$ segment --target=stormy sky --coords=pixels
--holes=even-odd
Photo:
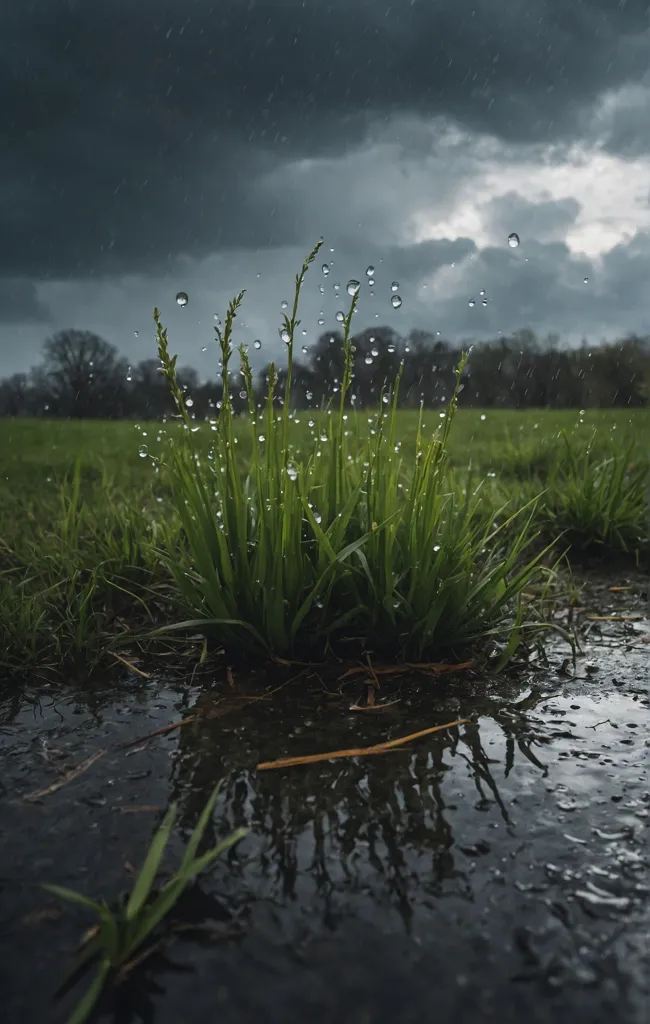
[[[204,378],[215,371],[214,319],[241,288],[248,289],[235,341],[264,341],[255,365],[280,354],[281,301],[291,301],[295,272],[321,234],[324,253],[308,276],[301,312],[308,341],[335,325],[350,276],[363,281],[355,327],[388,324],[403,332],[420,327],[454,340],[486,337],[528,326],[543,335],[555,331],[568,342],[650,332],[650,8],[648,0],[2,0],[0,11],[0,377],[36,364],[44,338],[65,326],[96,331],[134,361],[155,355],[151,311],[158,304],[181,363],[195,364]],[[391,308],[393,280],[399,281],[400,309]],[[179,289],[190,295],[186,309],[174,304]],[[506,244],[511,231],[522,239],[517,249]],[[366,283],[369,264],[376,269],[374,288]]]

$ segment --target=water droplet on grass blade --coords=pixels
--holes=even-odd
[[[349,279],[347,286],[347,291],[350,296],[354,296],[358,293],[360,286],[360,282],[355,279]]]

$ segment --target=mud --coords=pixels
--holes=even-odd
[[[235,827],[249,825],[250,835],[187,894],[170,924],[202,925],[201,933],[180,933],[168,953],[150,959],[118,993],[111,992],[101,1005],[109,1020],[170,1022],[340,1022],[346,1024],[435,1021],[646,1023],[650,1017],[650,626],[641,585],[613,594],[607,588],[624,580],[590,581],[580,619],[583,650],[574,669],[561,642],[552,642],[547,657],[509,679],[492,680],[468,674],[411,684],[382,682],[375,709],[350,710],[364,692],[359,680],[340,685],[303,676],[262,700],[242,700],[209,683],[187,686],[156,680],[110,690],[6,692],[0,704],[0,991],[7,1024],[65,1020],[90,978],[57,1003],[51,998],[90,919],[79,909],[58,904],[38,884],[50,880],[111,901],[132,884],[132,876],[170,799],[177,799],[181,813],[165,867],[172,869],[214,783],[225,779],[209,837],[214,841]],[[465,716],[471,721],[379,756],[336,760],[265,772],[255,765],[278,757],[365,746]],[[66,772],[100,750],[107,751],[76,777],[32,802],[23,798],[64,778]],[[182,727],[128,748],[118,746],[197,712],[201,715]],[[252,684],[245,696],[265,691]]]

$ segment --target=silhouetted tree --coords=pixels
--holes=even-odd
[[[92,332],[67,329],[58,332],[46,341],[43,348],[44,359],[39,382],[45,393],[52,414],[74,418],[97,417],[106,418],[123,416],[127,410],[127,391],[128,363],[120,358],[116,348]]]

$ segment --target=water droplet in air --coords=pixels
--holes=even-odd
[[[369,265],[366,270],[366,274],[369,278],[373,277],[375,273],[375,269],[373,265]]]
[[[148,455],[148,450],[146,445],[141,445],[138,449],[138,453],[141,458],[146,458]]]
[[[285,300],[284,299],[281,303],[281,307],[283,310],[288,308],[288,302]]]
[[[330,272],[330,268],[328,264],[324,263],[322,266],[322,272],[324,276],[328,276]]]
[[[188,304],[188,297],[187,293],[181,291],[176,294],[176,302],[179,306],[184,307]]]
[[[393,281],[391,285],[391,288],[392,292],[397,292],[399,288],[399,284],[397,281]]]
[[[302,348],[302,352],[303,354],[307,354],[308,350],[307,346],[303,345]]]
[[[205,353],[207,350],[207,346],[203,346],[201,349],[201,352]]]
[[[402,304],[402,298],[396,294],[391,297],[391,304],[394,309],[400,308]]]
[[[318,318],[318,323],[320,326],[324,325],[325,321],[322,315]]]
[[[340,323],[344,322],[345,317],[343,312],[341,311],[337,311],[336,316],[336,320]]]
[[[337,294],[340,289],[340,284],[339,282],[335,282],[333,286],[335,292],[336,292]]]
[[[185,401],[185,405],[189,408],[193,407],[194,403],[194,400],[190,397],[188,397]]]
[[[482,306],[485,307],[488,305],[488,301],[485,297],[482,301]]]
[[[475,300],[474,299],[470,299],[468,303],[468,304],[470,308],[474,308],[475,304]]]
[[[258,439],[260,442],[264,442],[265,440],[265,436],[262,434],[261,433],[258,437]]]
[[[486,419],[486,415],[482,413],[480,417],[481,421],[485,421]]]
[[[518,234],[513,232],[509,235],[507,240],[508,244],[511,248],[515,248],[519,246],[520,241]]]
[[[374,278],[369,278],[368,281],[369,286],[374,286],[375,282]],[[371,294],[375,294],[373,293],[371,292]]]
[[[261,349],[262,344],[260,340],[258,339],[254,341],[254,348],[257,350]]]
[[[289,464],[287,467],[287,474],[292,481],[296,481],[298,474],[297,469],[292,465]]]
[[[584,285],[585,284],[588,284],[589,280],[589,279],[586,275],[583,280]]]
[[[137,331],[134,331],[134,335],[136,338],[139,337],[139,331],[135,330]]]
[[[354,279],[349,279],[347,286],[347,291],[350,296],[354,296],[358,293],[360,286],[360,282]]]
[[[387,347],[387,348],[388,353],[392,353],[391,354],[395,352],[395,345],[393,344],[389,344]]]

